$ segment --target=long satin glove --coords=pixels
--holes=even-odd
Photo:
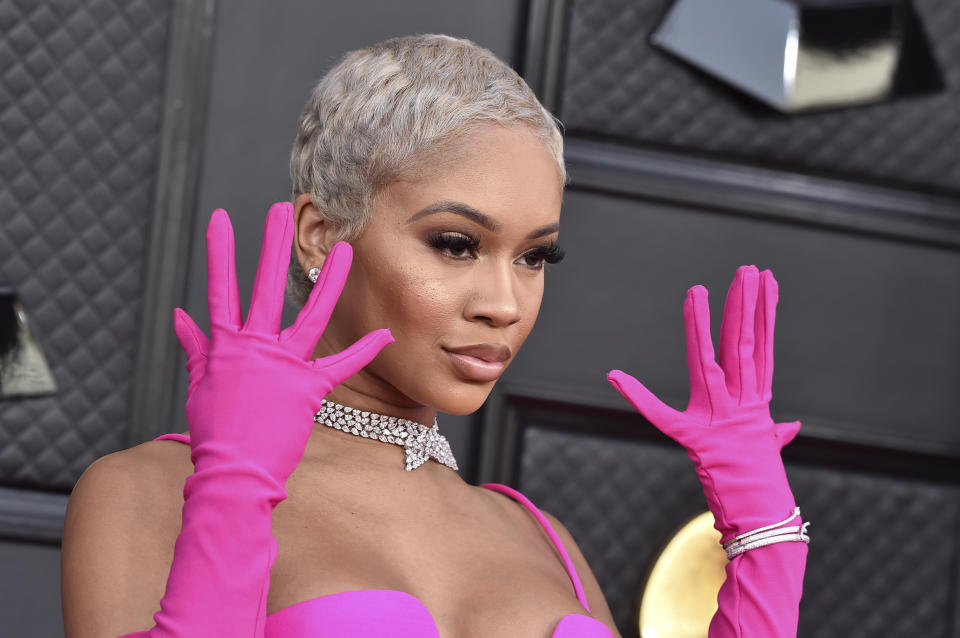
[[[775,424],[768,409],[772,394],[774,321],[779,286],[769,269],[760,273],[755,266],[740,266],[726,297],[721,329],[719,365],[714,359],[707,289],[698,285],[688,290],[684,305],[690,390],[689,406],[681,413],[664,404],[636,379],[618,369],[610,372],[607,379],[650,422],[685,448],[694,463],[723,542],[749,531],[785,520],[796,506],[779,452],[798,433],[800,422]],[[726,567],[726,578],[718,597],[719,609],[711,621],[710,638],[775,638],[795,636],[808,547],[804,542],[784,542],[753,549],[733,558]],[[801,525],[799,516],[788,524]]]
[[[340,353],[312,361],[312,352],[346,281],[353,253],[348,243],[337,243],[323,264],[322,275],[293,325],[280,332],[284,288],[294,229],[293,208],[289,203],[274,204],[267,216],[260,258],[247,321],[242,321],[235,273],[233,230],[225,210],[213,212],[207,232],[210,340],[180,308],[175,310],[175,331],[186,353],[190,379],[186,408],[194,473],[185,480],[182,523],[165,592],[152,630],[126,635],[153,638],[263,637],[270,570],[276,558],[277,544],[271,529],[273,508],[287,497],[284,484],[302,457],[322,398],[334,387],[369,363],[392,338],[388,330],[373,331]]]

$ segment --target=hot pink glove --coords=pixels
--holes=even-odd
[[[688,290],[684,305],[690,392],[688,408],[681,413],[664,404],[633,377],[617,369],[608,374],[609,381],[652,424],[685,447],[696,466],[708,505],[724,542],[743,533],[788,519],[796,505],[784,469],[779,450],[793,439],[800,427],[800,422],[775,424],[769,413],[769,404],[772,394],[774,321],[778,294],[777,283],[769,269],[759,273],[755,266],[740,266],[727,294],[721,328],[719,365],[714,359],[706,288],[698,285]],[[710,638],[795,636],[807,549],[803,542],[785,542],[749,550],[728,562],[726,579],[718,599],[720,607],[711,624]],[[801,525],[798,516],[789,525]]]
[[[367,365],[392,338],[388,330],[373,331],[341,353],[312,361],[312,352],[345,283],[353,254],[347,243],[336,244],[323,265],[322,274],[293,325],[280,332],[284,287],[294,231],[293,207],[287,202],[272,205],[266,220],[262,248],[247,320],[242,320],[235,272],[233,230],[225,210],[213,211],[207,232],[210,340],[184,311],[175,308],[175,331],[185,351],[190,378],[186,408],[194,473],[186,479],[181,528],[165,593],[152,630],[127,636],[194,638],[240,636],[252,638],[263,637],[270,572],[278,547],[271,531],[273,508],[288,496],[283,486],[303,455],[321,400],[331,389]]]

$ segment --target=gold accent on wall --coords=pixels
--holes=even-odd
[[[711,618],[717,609],[717,594],[725,579],[725,567],[728,561],[720,543],[721,535],[714,527],[713,514],[708,511],[695,517],[681,527],[670,539],[655,560],[641,594],[638,617],[640,638],[706,638]]]

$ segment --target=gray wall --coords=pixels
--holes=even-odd
[[[43,349],[57,385],[57,394],[0,400],[0,592],[0,633],[6,636],[62,636],[59,594],[59,540],[66,495],[80,474],[94,459],[125,445],[129,429],[151,221],[164,98],[164,76],[172,3],[168,0],[92,0],[88,2],[31,3],[0,1],[0,283],[15,287],[29,319],[31,330]]]

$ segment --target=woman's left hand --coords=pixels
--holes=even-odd
[[[695,464],[709,506],[724,541],[751,530],[780,521],[789,516],[795,506],[780,454],[781,448],[792,440],[800,428],[800,422],[775,424],[768,409],[772,395],[774,322],[778,293],[777,282],[769,270],[760,271],[753,265],[738,268],[725,302],[719,348],[719,362],[715,361],[710,329],[708,291],[701,284],[688,289],[683,309],[686,331],[687,355],[690,383],[690,401],[685,411],[679,412],[664,404],[635,378],[619,370],[609,372],[607,378],[620,393],[655,426],[683,446]]]

